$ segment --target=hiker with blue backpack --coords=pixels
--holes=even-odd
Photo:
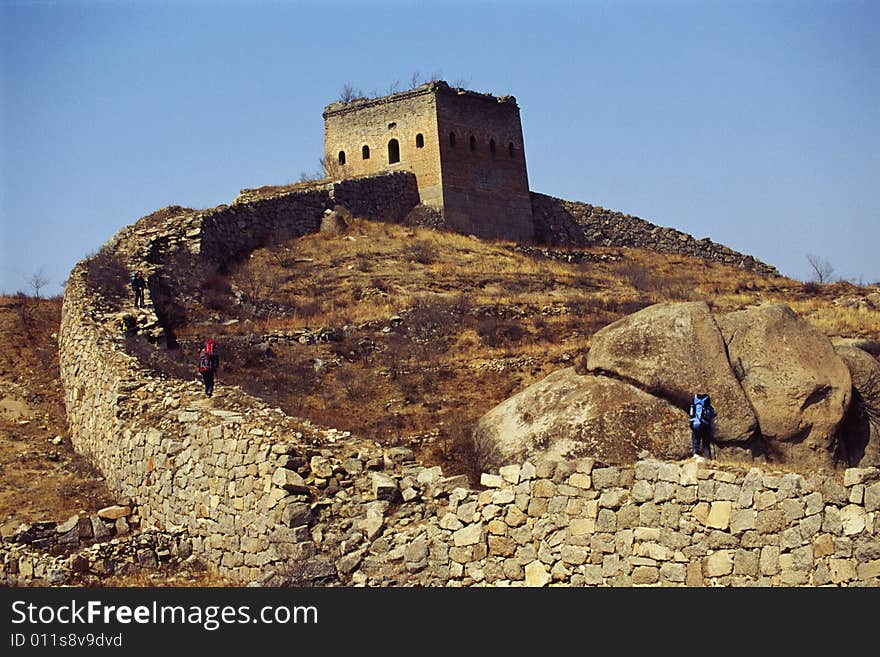
[[[130,283],[134,296],[134,304],[135,308],[142,308],[145,306],[144,301],[144,291],[146,284],[142,271],[138,270],[131,275]]]
[[[710,449],[712,421],[717,414],[711,404],[710,396],[706,394],[696,393],[689,409],[689,420],[692,437],[692,448],[694,456],[710,456]]]

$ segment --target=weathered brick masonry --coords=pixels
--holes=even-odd
[[[224,387],[224,395],[205,400],[199,381],[171,380],[146,369],[125,352],[116,328],[116,309],[107,310],[89,289],[84,262],[72,271],[65,293],[59,342],[61,370],[72,440],[105,474],[109,487],[136,504],[143,528],[161,530],[228,578],[241,583],[400,586],[536,585],[613,586],[648,585],[847,585],[880,585],[880,472],[875,468],[847,470],[843,478],[715,468],[694,462],[668,463],[645,458],[633,467],[607,467],[589,460],[514,464],[483,476],[481,490],[472,489],[464,477],[446,477],[440,469],[420,466],[407,448],[388,448],[288,416],[233,387]],[[397,197],[402,174],[273,194],[244,194],[231,205],[201,212],[185,211],[125,228],[107,244],[134,265],[153,265],[169,250],[217,260],[243,253],[267,240],[316,230],[323,210],[343,200],[355,212],[367,206],[389,218],[405,216],[414,197]],[[5,545],[0,574],[7,583],[26,584],[52,573],[53,583],[63,582],[74,558],[39,555],[29,548]]]
[[[513,96],[500,97],[451,87],[443,81],[434,81],[410,90],[378,98],[363,98],[329,104],[323,111],[325,159],[334,176],[342,178],[385,171],[409,171],[415,174],[422,203],[442,212],[446,228],[483,237],[524,241],[532,238],[533,228],[523,137],[519,109]]]

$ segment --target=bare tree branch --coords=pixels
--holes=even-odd
[[[40,290],[49,283],[49,279],[45,275],[42,270],[32,275],[29,280],[29,284],[34,291],[34,295],[36,298],[40,298]]]
[[[807,254],[807,259],[814,273],[814,279],[820,284],[825,284],[830,282],[834,269],[832,265],[826,260],[814,254]]]

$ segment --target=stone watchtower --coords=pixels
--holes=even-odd
[[[324,111],[324,151],[328,172],[337,179],[389,171],[410,171],[416,176],[421,202],[440,211],[449,229],[486,238],[498,238],[520,241],[532,239],[534,231],[519,108],[513,96],[496,96],[451,87],[442,80],[421,85],[411,90],[373,99],[362,98],[329,104]]]

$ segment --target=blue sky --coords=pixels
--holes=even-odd
[[[516,96],[521,112],[531,190],[618,210],[750,253],[802,281],[813,276],[806,255],[815,254],[834,266],[834,276],[865,284],[880,280],[880,77],[880,3],[855,1],[750,1],[488,2],[378,2],[104,1],[0,1],[0,292],[31,291],[28,281],[38,271],[51,281],[42,293],[57,294],[72,267],[124,226],[168,204],[207,208],[231,201],[241,188],[292,182],[318,169],[323,137],[322,110],[348,83],[368,93],[385,94],[396,80],[405,89],[414,74],[435,75],[475,90]]]

